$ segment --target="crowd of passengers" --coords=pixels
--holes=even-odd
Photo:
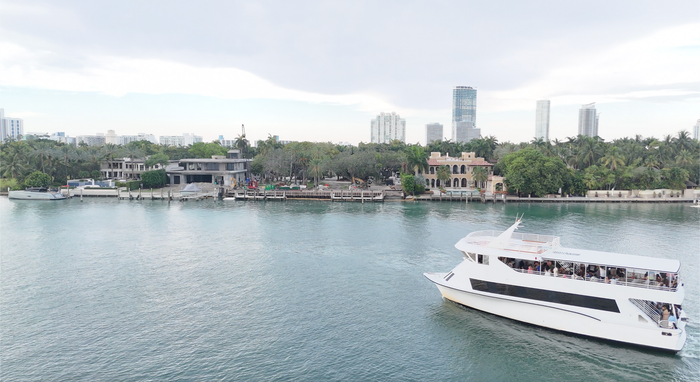
[[[668,290],[670,288],[677,289],[678,278],[672,274],[666,273],[657,273],[655,278],[649,278],[649,271],[642,276],[633,272],[628,275],[626,268],[616,268],[593,265],[594,264],[575,264],[567,269],[560,264],[557,267],[556,262],[550,261],[543,262],[501,257],[497,258],[510,267],[523,273],[538,274],[557,277],[591,281],[596,282],[604,282],[610,284],[616,284],[620,282],[647,284]]]

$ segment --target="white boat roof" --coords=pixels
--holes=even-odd
[[[675,259],[667,259],[633,255],[561,247],[559,237],[554,236],[514,232],[520,224],[520,219],[506,231],[480,231],[472,232],[454,245],[460,251],[496,256],[540,261],[545,260],[555,260],[591,264],[613,267],[631,268],[671,273],[678,273],[680,266],[680,261]]]

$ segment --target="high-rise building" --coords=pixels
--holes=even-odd
[[[24,134],[24,129],[23,120],[18,118],[6,117],[4,115],[4,109],[0,108],[0,142],[4,142],[4,140],[8,138],[12,138],[16,140],[20,140]]]
[[[426,144],[429,144],[435,141],[443,141],[443,125],[439,123],[431,123],[426,125]]]
[[[467,86],[455,86],[453,90],[452,115],[452,140],[456,142],[468,142],[473,139],[481,137],[480,130],[476,126],[477,89]]]
[[[698,119],[694,127],[693,132],[693,137],[696,141],[700,140],[700,119]]]
[[[105,136],[105,144],[112,144],[116,145],[121,144],[120,139],[121,137],[117,135],[116,134],[114,130],[108,130],[106,135]]]
[[[394,112],[388,113],[381,112],[376,118],[371,121],[371,143],[389,143],[394,140],[398,140],[405,143],[405,135],[406,121]]]
[[[96,133],[96,135],[80,135],[76,137],[76,141],[78,145],[82,142],[88,145],[89,146],[103,146],[105,143],[105,135],[102,133]]]
[[[15,118],[8,117],[3,119],[5,123],[5,129],[6,137],[11,137],[16,140],[20,140],[24,133],[23,119]]]
[[[549,134],[550,112],[550,100],[538,100],[536,104],[536,126],[535,139],[542,139],[549,142]]]
[[[184,133],[182,136],[160,136],[160,144],[170,146],[189,146],[195,143],[203,142],[202,136],[193,135],[193,134]]]
[[[578,135],[582,135],[592,137],[598,136],[598,128],[599,116],[595,108],[595,102],[590,104],[583,105],[579,111],[578,131]]]

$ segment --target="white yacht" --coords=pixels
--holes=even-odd
[[[685,291],[679,276],[680,264],[678,260],[646,257],[561,247],[559,237],[515,232],[521,222],[518,218],[515,224],[504,232],[490,231],[471,232],[454,246],[463,253],[464,260],[448,273],[424,273],[437,286],[444,298],[469,307],[522,322],[576,334],[677,352],[685,345],[687,315],[682,309]]]
[[[8,196],[10,199],[31,200],[63,200],[67,198],[60,193],[50,191],[45,188],[34,187],[32,188],[28,188],[25,190],[17,190],[8,192]]]

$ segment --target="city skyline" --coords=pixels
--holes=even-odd
[[[532,140],[535,100],[551,100],[549,139],[576,135],[579,105],[593,101],[605,112],[605,128],[599,133],[607,140],[633,135],[660,136],[689,128],[698,117],[700,48],[697,1],[677,1],[658,13],[657,4],[643,1],[630,2],[544,3],[511,2],[502,7],[487,3],[442,2],[396,5],[393,1],[357,2],[352,6],[306,1],[293,5],[280,2],[252,4],[213,1],[208,7],[189,7],[184,4],[163,3],[163,7],[126,0],[118,5],[77,0],[61,4],[39,0],[4,0],[0,7],[3,17],[0,29],[0,103],[11,117],[23,119],[27,131],[70,131],[74,136],[113,129],[132,136],[145,131],[155,135],[173,135],[193,128],[209,142],[221,135],[238,135],[238,127],[245,122],[250,140],[266,139],[268,134],[278,134],[298,140],[368,142],[366,122],[382,111],[393,110],[408,120],[406,142],[423,142],[425,124],[436,122],[451,127],[451,87],[462,83],[479,89],[477,126],[483,133],[512,141]],[[479,31],[478,38],[464,40],[461,25],[463,14],[474,15],[470,26]],[[401,17],[387,20],[380,16],[401,10]],[[167,5],[169,17],[163,18],[159,10]],[[373,28],[365,28],[359,21],[372,23]],[[436,60],[442,53],[450,59]]]

